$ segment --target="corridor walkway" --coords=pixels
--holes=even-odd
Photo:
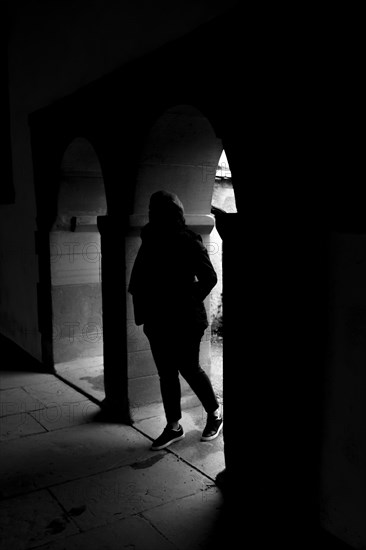
[[[191,550],[221,548],[225,539],[223,495],[214,482],[216,474],[224,468],[223,435],[211,442],[198,441],[206,418],[200,406],[184,410],[182,422],[187,436],[166,450],[155,452],[150,450],[151,440],[159,434],[164,424],[161,407],[156,405],[136,410],[133,427],[105,420],[98,405],[52,374],[2,371],[0,375],[1,433],[0,548],[15,550],[38,548],[46,550],[122,549],[149,550]]]

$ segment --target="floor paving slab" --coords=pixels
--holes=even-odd
[[[75,535],[43,545],[40,550],[177,550],[177,548],[160,534],[146,519],[137,515],[123,520],[119,520],[110,525],[97,528]]]
[[[99,401],[103,401],[105,397],[104,380],[104,372],[103,357],[93,357],[89,358],[79,358],[73,361],[66,362],[57,364],[55,367],[57,374],[67,381],[84,391],[86,394]]]
[[[29,384],[34,384],[41,383],[46,381],[55,379],[54,374],[29,372],[23,371],[10,371],[2,370],[0,373],[0,389],[6,389],[20,387],[25,386]]]
[[[24,413],[4,416],[0,418],[0,442],[7,441],[31,435],[42,433],[47,431],[31,414],[22,412]]]
[[[1,455],[2,467],[0,473],[0,498],[26,493],[30,491],[116,468],[150,456],[150,441],[131,426],[93,422],[78,426],[53,431],[2,443]]]
[[[23,550],[30,549],[53,540],[56,538],[74,534],[80,532],[71,519],[67,517],[62,509],[52,496],[47,490],[43,490],[19,497],[13,498],[0,502],[0,533],[1,547],[5,550]]]
[[[86,397],[66,383],[55,377],[54,378],[33,384],[31,383],[23,386],[24,390],[32,397],[42,403],[43,405],[48,407],[56,405],[61,405],[67,403],[79,402],[88,400],[88,397]]]
[[[222,542],[230,543],[230,536],[221,530],[221,524],[223,516],[223,497],[217,487],[212,487],[203,492],[177,500],[171,503],[143,512],[143,516],[147,518],[168,540],[172,542],[177,549],[182,550],[201,550],[205,549],[209,550],[218,549],[224,550],[225,546],[222,546]],[[229,548],[239,548],[237,541],[232,540]]]
[[[34,396],[30,395],[25,389],[21,387],[13,388],[0,390],[0,417],[12,414],[19,414],[44,408],[44,404]]]
[[[48,431],[57,430],[90,422],[94,422],[95,415],[100,411],[100,407],[94,403],[86,399],[78,402],[73,401],[69,402],[49,404],[46,408],[29,413],[36,421]]]
[[[202,494],[209,486],[209,480],[204,476],[172,454],[162,451],[118,469],[62,484],[49,489],[68,512],[74,508],[82,511],[74,520],[83,531],[130,516],[196,493]]]

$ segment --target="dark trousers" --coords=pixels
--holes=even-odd
[[[200,344],[203,334],[203,330],[187,330],[177,331],[172,334],[162,331],[149,331],[144,330],[149,340],[152,353],[160,379],[161,394],[167,422],[175,422],[181,419],[181,390],[179,374],[182,375],[201,402],[206,412],[212,414],[219,406],[216,396],[209,378],[199,363]]]

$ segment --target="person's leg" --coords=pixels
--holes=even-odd
[[[178,367],[180,372],[200,400],[207,413],[207,421],[201,437],[201,441],[210,441],[218,437],[223,425],[223,421],[221,416],[219,403],[209,378],[205,372],[201,367],[199,361],[200,344],[202,337],[202,332],[188,331],[184,335],[184,341],[181,342],[181,350]]]
[[[219,403],[209,378],[200,365],[199,359],[200,347],[200,343],[203,335],[202,331],[186,331],[183,336],[178,356],[178,367],[179,371],[201,402],[208,415],[215,415],[219,409]]]
[[[162,398],[167,424],[160,436],[154,441],[151,447],[152,450],[160,450],[165,448],[172,443],[184,438],[184,431],[179,422],[181,418],[181,391],[179,377],[179,373],[174,363],[174,356],[171,344],[172,340],[166,336],[163,338],[161,334],[149,334],[148,336],[152,353],[157,369],[159,375]]]
[[[160,334],[156,335],[149,335],[149,339],[151,350],[159,376],[161,393],[167,424],[172,427],[177,427],[181,418],[181,389],[179,377],[179,372],[175,360],[172,348],[172,341],[168,338],[164,338]]]

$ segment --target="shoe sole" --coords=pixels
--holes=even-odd
[[[201,441],[210,441],[216,438],[217,438],[221,431],[223,427],[223,422],[222,422],[217,431],[213,436],[209,436],[207,437],[203,436],[201,437]]]
[[[175,438],[164,444],[159,446],[155,446],[153,445],[151,446],[151,450],[161,450],[167,447],[173,443],[182,439],[185,437],[185,434],[184,434],[180,436],[176,438]]]

